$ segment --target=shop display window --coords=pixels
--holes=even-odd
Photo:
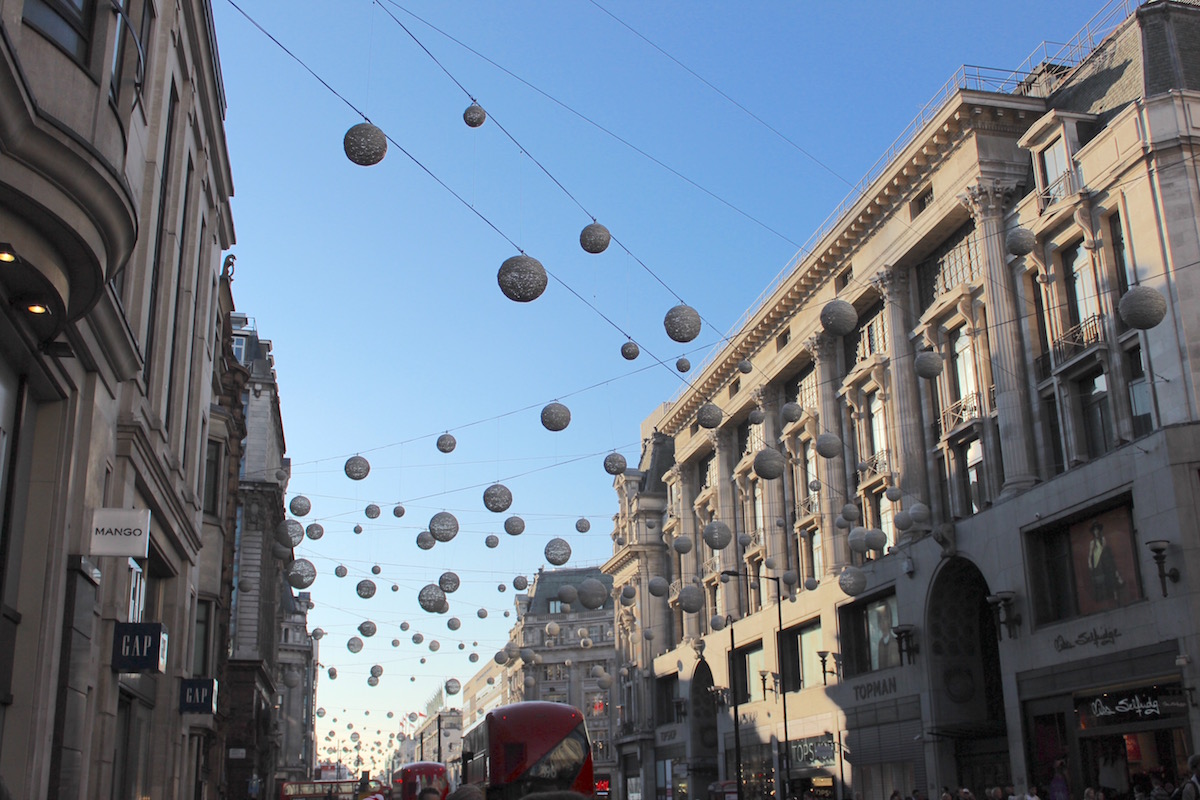
[[[1059,524],[1031,532],[1028,539],[1036,620],[1039,625],[1110,610],[1141,600],[1143,596],[1137,560],[1130,506],[1122,505],[1075,521]]]
[[[893,627],[898,623],[896,598],[894,594],[872,598],[843,608],[841,612],[842,631],[844,639],[843,663],[847,677],[900,665],[899,652],[892,633]]]

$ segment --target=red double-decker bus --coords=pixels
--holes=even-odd
[[[445,800],[449,790],[446,765],[436,762],[414,762],[400,767],[392,776],[392,800],[418,800],[425,789],[432,789],[438,791],[438,800]]]
[[[518,800],[528,794],[541,791],[570,790],[590,798],[594,795],[592,754],[583,715],[578,709],[564,704],[540,701],[527,701],[495,709],[463,736],[463,782],[478,785],[489,800]]]
[[[362,779],[287,781],[280,785],[279,800],[297,800],[303,798],[311,800],[325,800],[330,797],[336,800],[358,800],[362,795],[359,788]],[[368,793],[379,792],[382,787],[380,781],[371,778],[368,782]]]

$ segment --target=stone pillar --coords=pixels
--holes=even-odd
[[[904,506],[917,502],[928,503],[926,453],[924,426],[914,361],[915,353],[909,334],[911,329],[908,310],[910,297],[910,271],[887,266],[871,281],[885,300],[885,310],[891,353],[890,375],[892,390],[890,442],[894,449],[891,464],[894,482],[905,494]]]
[[[979,230],[979,238],[983,252],[988,333],[995,386],[1000,440],[1004,442],[1002,455],[1005,478],[1000,499],[1005,499],[1034,485],[1037,479],[1031,447],[1033,439],[1027,387],[1024,378],[1026,373],[1025,354],[1021,339],[1021,319],[1018,313],[1015,282],[1005,258],[1003,220],[1004,208],[1012,198],[1015,188],[1011,183],[981,178],[978,183],[959,196],[960,202],[972,213]]]
[[[851,562],[847,539],[848,531],[836,528],[833,523],[848,500],[845,457],[845,445],[837,389],[840,383],[837,354],[838,339],[820,332],[805,342],[805,348],[810,352],[817,368],[819,404],[818,427],[820,432],[836,434],[843,442],[842,452],[833,458],[818,457],[818,472],[821,483],[821,530],[827,575],[837,575]]]

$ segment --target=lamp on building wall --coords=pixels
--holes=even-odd
[[[986,599],[991,608],[996,625],[998,641],[1003,638],[1003,632],[1006,630],[1010,639],[1018,638],[1022,617],[1020,613],[1013,610],[1013,604],[1015,597],[1015,593],[1011,591],[999,591],[994,594],[988,595]]]
[[[10,243],[4,242],[0,242],[0,262],[5,263],[11,263],[16,261],[17,257],[16,251]]]
[[[817,655],[821,663],[821,668],[823,679],[823,685],[827,685],[827,676],[832,675],[840,679],[841,675],[841,655],[835,652],[820,650]],[[830,670],[826,668],[827,661],[832,655],[834,669]]]
[[[1168,570],[1165,566],[1165,554],[1169,544],[1166,540],[1152,540],[1145,543],[1152,552],[1153,558],[1157,566],[1163,597],[1168,597],[1167,584],[1168,578],[1173,583],[1179,582],[1180,576],[1178,568],[1173,567]]]
[[[763,695],[765,699],[766,692],[770,691],[778,697],[780,693],[781,681],[781,675],[777,672],[770,672],[766,670],[759,670],[762,686]],[[772,679],[773,683],[771,687],[767,687],[767,680],[769,675]]]
[[[914,637],[915,631],[915,626],[911,624],[901,624],[892,626],[892,632],[895,636],[898,649],[899,658],[902,663],[907,659],[907,663],[912,664],[916,653],[918,652],[918,645]]]

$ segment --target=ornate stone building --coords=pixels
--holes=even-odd
[[[619,500],[609,572],[618,591],[632,585],[637,601],[617,610],[620,781],[629,800],[693,798],[721,779],[725,795],[746,798],[799,794],[883,800],[895,789],[938,795],[942,786],[1045,788],[1061,759],[1073,791],[1100,786],[1123,798],[1157,775],[1177,782],[1196,743],[1197,581],[1200,423],[1196,402],[1200,325],[1190,307],[1200,284],[1200,193],[1194,152],[1200,127],[1200,7],[1159,0],[1141,5],[1109,2],[1072,44],[1014,70],[962,69],[804,248],[803,254],[687,389],[646,419],[640,463],[614,481]]]

